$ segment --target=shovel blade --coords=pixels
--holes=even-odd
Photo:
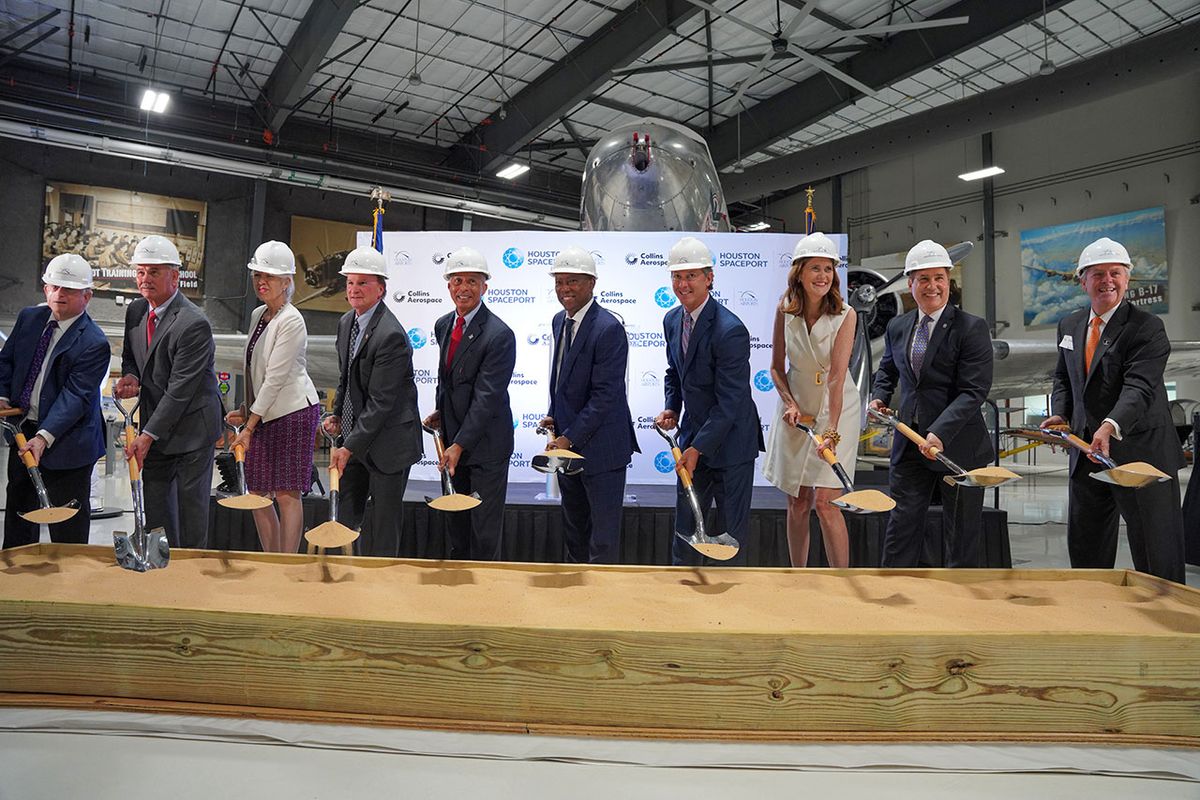
[[[247,493],[222,497],[217,500],[218,504],[231,509],[238,510],[255,510],[265,508],[272,505],[272,500],[264,496]]]
[[[888,496],[877,490],[867,489],[847,493],[832,501],[833,505],[852,513],[864,514],[888,512],[895,508],[896,502]]]
[[[676,531],[677,536],[702,555],[714,560],[723,561],[731,559],[736,556],[740,548],[736,539],[726,533],[721,534],[717,537],[689,535]]]
[[[305,539],[310,545],[327,550],[342,548],[359,538],[359,532],[335,521],[327,521],[313,528],[305,533]]]
[[[165,530],[161,528],[157,528],[146,534],[144,542],[140,547],[137,534],[130,534],[120,531],[113,531],[115,559],[120,567],[142,573],[152,569],[164,568],[169,564],[170,552]]]
[[[477,493],[467,495],[455,493],[436,497],[426,497],[426,502],[428,506],[436,510],[450,512],[466,511],[479,506],[482,502]]]
[[[1153,483],[1169,481],[1171,477],[1147,462],[1132,462],[1127,464],[1119,465],[1108,470],[1092,473],[1094,479],[1114,485],[1136,489],[1145,487]]]
[[[34,524],[57,524],[70,519],[78,513],[79,507],[78,501],[72,500],[63,506],[55,507],[39,508],[31,511],[18,514],[23,519]]]

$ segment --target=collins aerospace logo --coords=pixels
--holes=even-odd
[[[445,260],[446,254],[439,252],[435,252],[432,256],[432,260],[434,264],[438,265],[442,264]]]
[[[514,247],[510,247],[502,254],[502,261],[505,266],[510,269],[516,269],[522,266],[525,260],[525,256],[522,251]]]
[[[769,373],[767,370],[759,370],[754,376],[753,382],[756,389],[763,392],[770,391],[775,387]]]
[[[670,308],[675,304],[676,299],[669,287],[664,286],[657,289],[654,295],[655,302],[662,308]]]
[[[661,451],[655,456],[654,465],[657,471],[664,474],[672,472],[675,468],[674,459],[669,451]]]
[[[421,328],[415,327],[407,331],[410,342],[414,350],[423,348],[428,342],[427,334]]]
[[[625,260],[626,264],[631,266],[637,264],[639,259],[637,253],[631,253],[626,253]]]

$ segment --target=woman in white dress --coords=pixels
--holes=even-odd
[[[794,425],[804,417],[816,417],[810,427],[825,439],[835,438],[837,458],[849,474],[853,476],[861,421],[861,409],[857,388],[848,375],[856,322],[855,312],[843,301],[835,268],[841,259],[836,244],[822,233],[812,233],[797,244],[785,294],[776,310],[773,339],[771,374],[780,399],[769,435],[763,469],[764,477],[788,495],[787,532],[792,566],[806,566],[808,552],[810,508],[816,508],[828,562],[831,567],[847,567],[849,562],[848,534],[841,510],[830,503],[844,492],[833,470],[820,457],[810,439]]]

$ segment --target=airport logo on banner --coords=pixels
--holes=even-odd
[[[676,302],[676,297],[669,287],[663,286],[657,289],[654,294],[654,299],[657,305],[664,309],[668,309],[674,306]]]
[[[525,256],[523,252],[515,247],[510,247],[503,252],[501,260],[505,267],[512,269],[520,268],[525,263]]]
[[[393,266],[410,266],[412,263],[412,259],[411,254],[405,251],[397,251],[393,253],[392,260]]]
[[[425,331],[418,327],[412,327],[407,332],[410,342],[414,350],[418,350],[424,347],[428,342],[428,337]]]
[[[529,290],[522,288],[489,288],[484,297],[485,301],[490,304],[534,304],[537,299]]]
[[[758,300],[757,295],[752,291],[746,290],[740,292],[738,296],[738,305],[743,307],[750,306],[758,306]]]
[[[768,260],[759,252],[743,252],[734,251],[730,252],[720,252],[718,262],[719,268],[740,268],[759,269],[768,267]]]
[[[762,392],[769,392],[775,387],[768,371],[769,370],[760,370],[754,375],[753,382],[756,389]]]

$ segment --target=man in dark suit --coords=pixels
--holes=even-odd
[[[481,302],[490,276],[484,256],[472,248],[463,247],[447,256],[444,274],[456,311],[438,319],[434,328],[440,355],[435,411],[424,421],[431,427],[440,427],[446,448],[438,468],[450,471],[457,493],[477,492],[483,502],[468,512],[456,512],[449,524],[451,559],[496,560],[500,558],[509,461],[514,448],[513,421],[508,389],[515,365],[515,338],[510,328]]]
[[[108,373],[110,350],[106,337],[85,311],[92,295],[92,269],[80,255],[64,254],[51,259],[43,276],[46,304],[23,309],[0,353],[0,408],[18,407],[26,410],[21,429],[29,441],[21,451],[10,440],[4,539],[4,549],[38,542],[40,526],[20,518],[18,514],[38,508],[38,496],[20,455],[29,452],[39,467],[51,503],[57,506],[77,499],[81,508],[71,519],[49,526],[52,542],[87,543],[90,525],[90,481],[93,466],[104,453],[104,426],[99,403],[100,387]]]
[[[214,369],[215,346],[210,324],[201,311],[178,290],[180,262],[176,247],[164,237],[150,234],[139,241],[133,259],[140,298],[129,305],[126,315],[122,359],[122,376],[115,387],[118,398],[140,397],[141,431],[127,451],[142,467],[147,528],[164,527],[171,545],[200,549],[206,546],[215,444],[222,431],[222,410]]]
[[[355,528],[362,524],[362,534],[354,546],[357,555],[399,558],[403,528],[402,504],[411,466],[421,458],[422,448],[411,342],[405,330],[383,300],[386,293],[386,265],[383,255],[372,247],[358,247],[347,256],[340,273],[346,277],[346,297],[352,309],[339,320],[337,338],[340,379],[333,407],[335,414],[324,421],[325,430],[343,440],[331,453],[331,465],[341,472],[340,490],[344,501],[341,522]],[[365,515],[369,497],[371,512]]]
[[[1070,454],[1068,544],[1071,567],[1111,569],[1115,565],[1119,516],[1125,520],[1132,559],[1137,570],[1181,583],[1185,582],[1185,554],[1178,471],[1185,463],[1168,406],[1163,374],[1171,347],[1161,319],[1123,301],[1129,283],[1130,257],[1125,247],[1109,238],[1102,238],[1083,249],[1075,272],[1091,303],[1060,320],[1057,331],[1058,355],[1052,398],[1052,415],[1042,426],[1069,423],[1073,433],[1090,442],[1092,451],[1121,463],[1145,460],[1171,476],[1172,480],[1138,489],[1116,486],[1092,479],[1093,474],[1105,468],[1075,449]]]
[[[541,424],[553,426],[557,436],[546,449],[569,449],[584,457],[581,474],[559,476],[568,559],[577,563],[616,563],[619,559],[621,524],[626,473],[632,452],[638,450],[628,402],[625,378],[629,344],[622,322],[595,301],[596,266],[593,257],[583,248],[571,246],[558,253],[552,269],[556,294],[564,309],[553,317],[554,358],[551,368],[549,413]]]
[[[944,247],[925,239],[907,253],[904,270],[917,309],[893,319],[887,326],[884,355],[874,376],[871,408],[884,408],[898,389],[902,399],[896,416],[926,438],[919,447],[897,433],[893,434],[889,487],[897,505],[890,514],[883,546],[882,567],[919,567],[923,548],[925,519],[935,489],[940,485],[942,493],[944,539],[948,544],[943,566],[960,568],[980,566],[983,488],[941,484],[948,471],[934,456],[934,447],[966,470],[982,467],[995,455],[980,409],[990,390],[993,376],[993,354],[987,321],[949,305],[951,259]]]
[[[750,338],[744,323],[712,296],[714,259],[707,246],[694,237],[686,237],[672,246],[668,259],[673,291],[681,304],[664,315],[664,333],[668,366],[665,375],[665,408],[656,418],[656,423],[665,429],[679,428],[679,446],[683,448],[682,463],[691,474],[701,508],[707,510],[715,499],[717,514],[714,535],[727,532],[742,544],[736,557],[718,563],[703,558],[677,536],[672,538],[672,564],[708,564],[743,565],[747,562],[746,542],[756,457],[763,448],[762,430],[750,387]],[[695,527],[692,511],[680,483],[676,508],[676,530],[690,536]]]

